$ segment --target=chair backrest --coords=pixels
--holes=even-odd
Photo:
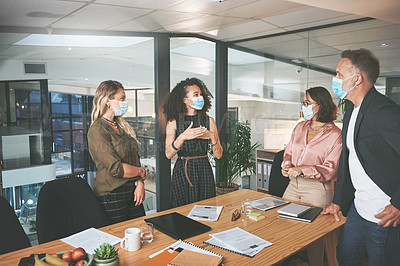
[[[283,160],[284,150],[282,150],[277,153],[274,158],[270,174],[269,185],[269,189],[268,193],[277,196],[282,197],[289,183],[289,178],[283,176],[281,172],[281,165]]]
[[[98,228],[108,225],[109,221],[92,190],[85,180],[81,178],[74,177],[72,178],[58,179],[46,183],[40,190],[37,205],[37,220],[36,225],[39,244],[65,237],[70,235],[92,227]]]
[[[0,254],[6,253],[31,246],[27,236],[24,231],[13,209],[10,205],[8,201],[4,198],[0,196]]]

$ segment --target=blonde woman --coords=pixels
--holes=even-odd
[[[145,198],[144,180],[146,179],[146,171],[141,165],[138,150],[138,142],[136,138],[135,133],[122,116],[126,111],[128,107],[124,90],[122,84],[116,81],[109,80],[101,83],[97,88],[93,102],[92,121],[88,134],[89,151],[94,162],[97,168],[94,191],[99,201],[104,208],[105,212],[111,223],[115,223],[146,215],[142,204]]]

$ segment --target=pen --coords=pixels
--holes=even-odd
[[[207,219],[210,219],[210,217],[197,215],[194,214],[191,216],[195,217]]]

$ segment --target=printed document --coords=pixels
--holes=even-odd
[[[74,247],[80,247],[84,248],[87,253],[93,254],[95,249],[99,247],[102,243],[106,242],[112,245],[119,243],[121,239],[117,237],[107,233],[94,228],[90,228],[60,240]]]
[[[199,205],[195,205],[191,210],[187,217],[188,217],[194,220],[213,221],[217,221],[223,208],[223,206],[211,206]]]
[[[238,227],[231,229],[221,232],[209,235],[228,246],[233,250],[240,253],[248,255],[252,254],[256,251],[259,251],[268,246],[272,245],[272,243],[265,240],[242,229]]]

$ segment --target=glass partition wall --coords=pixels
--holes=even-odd
[[[215,106],[217,103],[215,97],[215,43],[197,38],[171,38],[170,41],[171,50],[170,54],[171,60],[170,72],[171,78],[171,82],[170,87],[172,91],[176,84],[185,79],[195,77],[200,79],[204,82],[211,93],[214,97],[211,102],[212,106],[208,114],[215,119]],[[171,174],[177,158],[176,154],[171,160]]]
[[[64,35],[61,42],[58,35],[0,32],[0,37],[5,48],[0,51],[0,80],[23,80],[46,79],[48,83],[48,93],[51,110],[49,121],[51,128],[51,159],[57,166],[58,176],[73,175],[85,176],[90,183],[95,169],[87,153],[86,133],[90,123],[91,102],[96,88],[101,81],[111,79],[120,81],[125,87],[129,105],[125,118],[136,131],[140,144],[141,159],[150,174],[146,183],[148,197],[146,211],[155,211],[156,177],[156,156],[155,129],[158,125],[155,106],[155,59],[154,40],[158,33],[149,33],[138,36],[123,36],[119,33],[85,35]],[[376,53],[381,62],[381,75],[375,88],[398,101],[399,89],[400,64],[398,60],[400,41],[400,25],[377,20],[315,28],[228,42],[228,115],[243,121],[249,121],[251,126],[252,143],[261,143],[260,148],[280,150],[284,148],[290,135],[300,116],[300,103],[307,88],[321,85],[331,90],[331,81],[342,50],[349,49],[367,48]],[[214,96],[210,115],[215,118],[215,107],[225,101],[216,97],[218,79],[223,78],[216,75],[216,41],[206,40],[195,34],[190,37],[174,34],[170,39],[170,51],[160,51],[170,59],[170,89],[181,80],[190,77],[198,77],[204,81]],[[19,92],[14,96],[30,104],[29,111],[21,106],[9,106],[5,100],[8,96],[4,84],[0,82],[0,122],[2,127],[8,127],[6,120],[12,118],[21,125],[37,131],[34,118],[37,114],[37,92]],[[51,45],[45,42],[56,36]],[[337,122],[339,126],[342,116],[340,112]],[[332,94],[336,103],[340,100]],[[69,41],[72,36],[75,42]]]
[[[398,101],[398,88],[400,72],[400,61],[394,62],[394,55],[399,54],[398,50],[400,43],[400,26],[392,23],[375,20],[319,28],[314,30],[298,31],[257,38],[236,41],[232,43],[229,50],[228,107],[237,111],[239,120],[250,120],[252,132],[252,143],[259,142],[262,148],[270,150],[280,150],[284,149],[296,124],[300,121],[301,102],[306,89],[316,86],[323,86],[329,90],[336,104],[339,104],[339,99],[331,90],[332,77],[336,75],[336,67],[341,58],[340,54],[343,50],[365,48],[369,49],[377,55],[381,63],[381,73],[375,86],[378,91]],[[340,107],[336,123],[340,128],[344,109]],[[251,188],[255,188],[254,181]]]

